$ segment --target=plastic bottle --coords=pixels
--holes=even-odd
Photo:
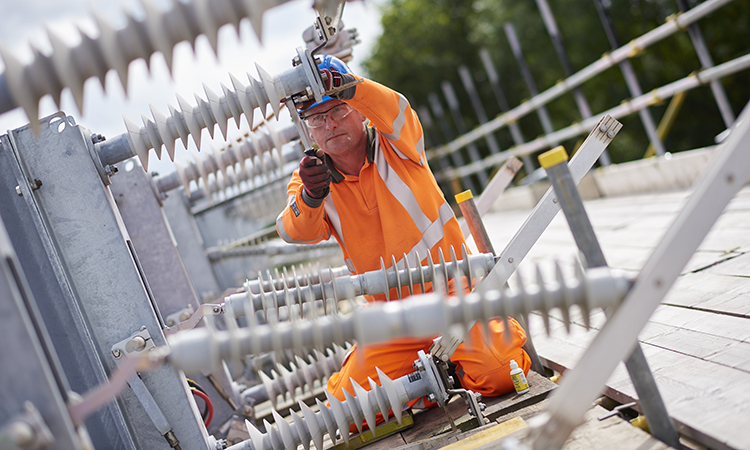
[[[518,394],[523,394],[529,391],[529,386],[526,378],[522,369],[518,365],[515,360],[510,360],[510,369],[511,367],[510,375],[515,389]]]

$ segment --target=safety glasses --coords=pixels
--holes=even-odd
[[[324,112],[314,114],[305,118],[308,127],[312,129],[324,127],[326,123],[326,116],[335,121],[340,121],[352,112],[353,109],[344,103],[345,104],[340,104]]]

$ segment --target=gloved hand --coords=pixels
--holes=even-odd
[[[331,172],[326,164],[319,164],[320,159],[308,156],[306,156],[300,161],[299,168],[299,174],[304,186],[307,195],[312,199],[322,199],[328,195],[331,178]]]
[[[322,79],[324,83],[326,91],[340,87],[355,80],[353,75],[345,73],[341,73],[335,70],[321,69],[320,71]],[[333,94],[330,96],[342,100],[347,100],[352,98],[356,89],[354,86]]]

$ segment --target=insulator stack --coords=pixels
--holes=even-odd
[[[197,148],[201,148],[201,130],[207,128],[213,139],[215,126],[219,125],[222,135],[226,140],[228,121],[233,118],[239,128],[241,114],[252,128],[254,110],[259,107],[263,111],[269,104],[278,118],[281,99],[295,93],[305,90],[309,85],[301,65],[277,77],[273,77],[256,64],[260,81],[247,74],[249,84],[245,84],[230,74],[233,90],[222,84],[223,95],[218,95],[204,84],[204,89],[207,101],[195,95],[196,106],[192,106],[188,101],[178,95],[179,110],[169,105],[169,116],[165,115],[151,105],[152,120],[142,115],[143,128],[125,116],[126,132],[132,150],[139,158],[145,170],[148,170],[148,155],[150,149],[154,149],[159,159],[161,158],[161,146],[165,146],[171,160],[174,160],[175,141],[180,138],[184,145],[188,146],[188,136],[192,136]]]
[[[315,284],[330,282],[333,278],[351,274],[346,266],[342,266],[323,271],[313,269],[312,265],[308,265],[307,270],[301,265],[292,269],[292,276],[288,276],[285,270],[283,279],[278,278],[269,280],[249,280],[244,283],[243,287],[249,292],[258,295],[261,291],[261,285],[264,292],[269,292],[274,289],[278,290],[282,290],[285,282],[288,285],[292,285],[296,282],[303,286],[308,281]],[[304,274],[298,277],[297,273]]]
[[[177,367],[187,371],[212,368],[222,359],[228,359],[236,355],[257,354],[289,348],[322,347],[354,340],[361,344],[373,343],[403,336],[422,337],[433,336],[446,330],[452,325],[461,324],[468,327],[475,322],[498,318],[504,320],[509,316],[527,318],[532,312],[539,311],[549,332],[549,312],[554,309],[561,310],[566,327],[570,327],[568,310],[574,305],[579,308],[587,326],[590,311],[599,308],[606,308],[620,302],[630,287],[630,281],[622,275],[614,275],[606,268],[589,269],[585,274],[578,267],[574,277],[564,277],[558,266],[556,280],[544,284],[538,269],[535,282],[527,285],[519,283],[519,288],[512,291],[500,286],[487,286],[488,290],[449,298],[438,292],[413,296],[398,302],[368,304],[367,308],[355,308],[350,315],[332,314],[319,316],[314,314],[305,319],[224,331],[213,331],[205,328],[185,331],[170,337],[171,361]]]
[[[245,181],[252,181],[256,175],[268,175],[272,170],[276,170],[280,165],[271,155],[274,148],[279,152],[276,159],[281,160],[281,149],[283,145],[298,137],[297,129],[293,126],[278,130],[267,123],[263,128],[256,133],[251,131],[241,138],[229,143],[224,147],[211,153],[194,154],[194,160],[185,165],[175,160],[176,173],[157,178],[157,184],[162,192],[166,192],[177,187],[176,180],[184,188],[186,193],[190,192],[190,181],[199,184],[202,179],[204,188],[213,187],[209,192],[214,193]],[[209,183],[209,177],[212,173],[216,180],[223,180],[223,184]]]
[[[289,363],[289,370],[281,364],[277,364],[276,370],[272,370],[270,376],[261,371],[260,376],[268,398],[275,408],[277,404],[278,397],[286,398],[288,393],[294,401],[296,389],[300,388],[304,394],[307,385],[307,393],[311,392],[316,382],[323,386],[326,380],[335,372],[339,370],[347,353],[352,347],[348,342],[345,348],[335,344],[331,348],[327,348],[325,355],[316,349],[312,350],[313,354],[305,358],[295,355],[296,363]],[[253,396],[256,401],[260,400],[257,396]]]
[[[382,258],[380,270],[367,272],[363,274],[337,277],[330,275],[333,269],[328,267],[328,282],[315,284],[306,282],[310,275],[306,273],[292,278],[293,285],[286,284],[286,278],[273,281],[274,286],[281,284],[282,289],[254,294],[250,291],[225,297],[224,309],[239,316],[244,313],[247,304],[255,310],[266,310],[272,306],[285,305],[287,297],[298,304],[309,298],[317,300],[326,300],[333,299],[335,303],[343,299],[350,299],[356,296],[386,294],[386,298],[390,301],[390,290],[395,288],[398,298],[401,298],[401,287],[408,287],[410,295],[414,294],[414,285],[418,286],[419,292],[427,292],[426,284],[438,280],[448,280],[456,276],[465,276],[469,281],[484,277],[494,266],[494,257],[490,254],[468,255],[466,248],[462,247],[462,259],[458,260],[454,251],[451,247],[451,262],[446,262],[441,249],[439,255],[439,263],[434,263],[431,254],[427,253],[427,265],[419,266],[420,257],[417,253],[413,257],[417,263],[412,268],[405,254],[399,263],[392,256],[390,269],[386,269]],[[323,279],[322,272],[319,267],[318,279]],[[265,284],[261,278],[257,285]]]
[[[80,41],[76,46],[70,47],[56,34],[47,29],[53,52],[47,56],[32,45],[33,55],[31,62],[25,64],[20,61],[8,50],[0,47],[0,54],[5,64],[5,76],[11,97],[15,104],[23,108],[33,126],[37,127],[38,105],[41,98],[49,93],[59,108],[61,93],[64,88],[70,88],[79,110],[83,109],[84,82],[91,77],[98,77],[103,87],[106,74],[110,69],[116,70],[123,87],[127,91],[128,67],[131,62],[142,57],[149,65],[151,54],[162,52],[171,72],[173,48],[178,42],[187,41],[193,46],[198,35],[205,35],[216,53],[219,28],[229,23],[238,31],[240,19],[249,18],[256,33],[260,39],[262,14],[267,10],[288,0],[192,0],[188,2],[172,0],[169,9],[163,10],[155,6],[151,1],[143,0],[144,13],[142,19],[138,19],[131,14],[127,14],[127,23],[124,28],[114,29],[107,20],[94,12],[94,18],[99,31],[98,36],[93,37],[79,29]]]
[[[263,450],[280,450],[295,449],[301,444],[307,450],[312,442],[317,450],[323,450],[323,440],[326,432],[335,443],[339,434],[346,445],[349,446],[349,428],[353,423],[361,433],[364,421],[375,434],[376,430],[376,416],[378,412],[387,418],[391,409],[400,425],[402,406],[410,400],[433,394],[442,395],[434,392],[426,376],[415,377],[410,374],[393,380],[376,367],[380,385],[368,377],[370,390],[366,390],[355,381],[350,379],[355,392],[344,391],[346,399],[342,402],[325,390],[328,404],[316,398],[319,411],[314,411],[303,402],[298,401],[302,416],[290,409],[292,423],[288,422],[273,409],[272,413],[276,426],[272,426],[268,421],[264,420],[266,434],[260,431],[247,420],[246,425],[251,439],[230,448],[234,450],[244,449]]]

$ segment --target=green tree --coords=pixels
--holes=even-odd
[[[365,67],[371,77],[408,95],[413,105],[425,105],[429,92],[439,93],[442,80],[450,80],[459,93],[464,115],[470,127],[478,124],[458,78],[457,67],[463,63],[472,71],[486,109],[492,117],[500,112],[478,57],[479,48],[489,49],[511,108],[530,96],[508,44],[503,28],[503,23],[510,22],[516,28],[526,59],[541,92],[565,77],[534,0],[389,0],[384,4],[382,19],[383,33]],[[573,70],[578,71],[600,58],[610,47],[592,0],[558,0],[549,2],[564,41]],[[687,33],[681,32],[645,50],[643,54],[631,59],[642,88],[646,92],[687,76],[701,67]],[[668,151],[678,151],[712,145],[714,136],[725,129],[709,87],[702,87],[689,92],[682,110],[665,144]],[[750,2],[736,0],[699,22],[715,63],[719,64],[748,53],[750,48]],[[675,0],[646,0],[604,1],[621,43],[626,43],[657,27],[678,10]],[[630,97],[619,68],[615,67],[580,86],[593,112],[598,113],[613,107]],[[648,140],[636,115],[623,119],[624,129],[610,147],[610,154],[616,162],[640,158],[648,145]],[[750,97],[750,75],[746,71],[722,80],[737,115]],[[570,94],[547,105],[557,130],[582,119]],[[530,115],[519,122],[528,140],[542,133],[536,116]],[[660,121],[667,104],[651,107],[655,121]],[[508,137],[499,135],[505,148],[511,145]],[[691,8],[700,2],[693,0],[688,2]],[[576,142],[566,143],[569,150]]]

